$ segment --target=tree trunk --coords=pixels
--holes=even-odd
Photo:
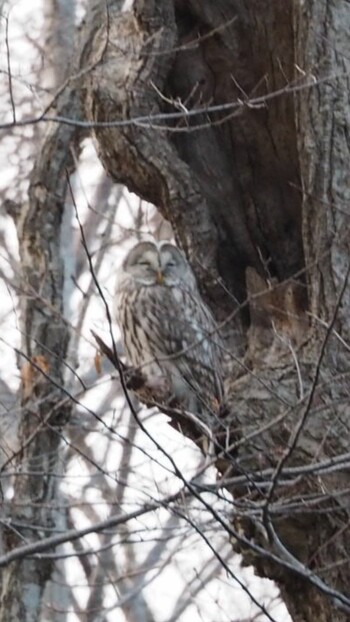
[[[61,508],[57,474],[62,468],[61,443],[61,429],[69,418],[71,405],[64,393],[65,362],[69,337],[68,325],[64,318],[64,265],[60,234],[68,184],[68,177],[74,166],[71,148],[78,140],[79,129],[71,126],[52,124],[49,128],[31,174],[27,202],[20,206],[8,203],[9,211],[16,223],[20,258],[20,273],[18,287],[21,305],[20,317],[22,337],[21,351],[17,352],[21,376],[21,413],[18,432],[19,451],[11,457],[12,464],[17,464],[18,474],[14,479],[14,495],[8,511],[9,521],[4,533],[4,542],[8,551],[14,548],[26,538],[34,540],[46,535],[54,526],[61,527],[65,524],[65,510]],[[51,576],[53,565],[51,561],[33,557],[10,565],[2,573],[2,586],[0,616],[1,621],[37,622],[40,617],[44,590]],[[48,76],[49,86],[59,88],[69,70],[73,46],[75,2],[60,1],[45,4],[45,50],[52,75]],[[79,93],[71,84],[54,102],[59,115],[81,115]]]
[[[226,0],[171,0],[123,3],[113,0],[97,4],[86,27],[85,64],[95,67],[86,76],[86,109],[89,120],[96,122],[95,132],[100,158],[112,178],[156,205],[173,226],[177,239],[189,256],[204,293],[223,326],[228,353],[227,392],[228,413],[221,423],[233,448],[223,447],[218,464],[226,485],[238,501],[232,528],[246,563],[252,563],[260,574],[277,580],[294,621],[342,621],[348,619],[350,600],[345,597],[349,583],[349,500],[345,467],[349,432],[348,381],[349,289],[348,178],[349,124],[348,82],[350,13],[346,7],[323,0],[316,3],[299,1],[273,2]],[[217,430],[217,444],[225,443]],[[105,121],[121,123],[103,127]]]
[[[67,175],[72,166],[72,161],[68,146],[74,143],[74,137],[77,131],[73,126],[51,126],[31,178],[28,204],[23,205],[18,212],[12,212],[15,217],[19,241],[21,264],[21,277],[23,344],[19,354],[22,380],[21,394],[23,411],[19,428],[19,438],[20,450],[17,455],[18,464],[25,465],[25,473],[19,473],[15,480],[13,501],[9,510],[11,521],[4,535],[7,551],[20,544],[16,523],[29,525],[28,529],[21,529],[22,537],[44,534],[60,521],[56,474],[60,467],[60,429],[67,420],[70,408],[68,400],[62,395],[64,364],[68,342],[68,329],[63,317],[63,270],[60,242],[60,228],[67,186]],[[3,587],[0,611],[0,621],[37,622],[46,581],[51,577],[52,562],[41,560],[39,556],[15,562],[3,571]],[[79,101],[74,91],[68,90],[60,104],[62,114],[79,114]]]

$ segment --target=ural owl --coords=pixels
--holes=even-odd
[[[217,412],[222,396],[222,381],[220,341],[215,323],[210,311],[201,298],[194,275],[186,259],[176,246],[168,242],[154,243],[146,240],[135,245],[127,255],[118,276],[116,292],[116,311],[127,356],[132,366],[141,370],[149,381],[149,386],[165,386],[167,393],[185,408],[194,413]]]

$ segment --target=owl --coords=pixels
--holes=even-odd
[[[208,412],[216,412],[221,401],[223,392],[220,341],[213,316],[201,297],[194,275],[185,257],[177,247],[169,242],[157,242],[143,241],[134,246],[127,255],[118,274],[116,292],[116,313],[129,363],[135,368],[141,370],[147,379],[147,386],[160,387],[186,409],[198,415]]]

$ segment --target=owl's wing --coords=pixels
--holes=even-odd
[[[210,311],[201,298],[199,292],[176,288],[169,288],[157,302],[158,314],[158,320],[157,325],[158,337],[161,341],[161,350],[176,366],[179,373],[191,389],[206,402],[215,398],[221,402],[223,392],[222,383],[222,369],[221,365],[222,353],[220,349],[221,342],[214,319]]]

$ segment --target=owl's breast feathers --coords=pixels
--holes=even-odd
[[[150,297],[153,301],[152,308],[156,310],[157,328],[161,345],[158,356],[168,356],[168,360],[174,363],[183,377],[191,388],[195,391],[220,401],[223,394],[221,358],[222,360],[221,342],[214,319],[209,309],[200,297],[199,293],[180,288],[175,287],[154,287]]]

